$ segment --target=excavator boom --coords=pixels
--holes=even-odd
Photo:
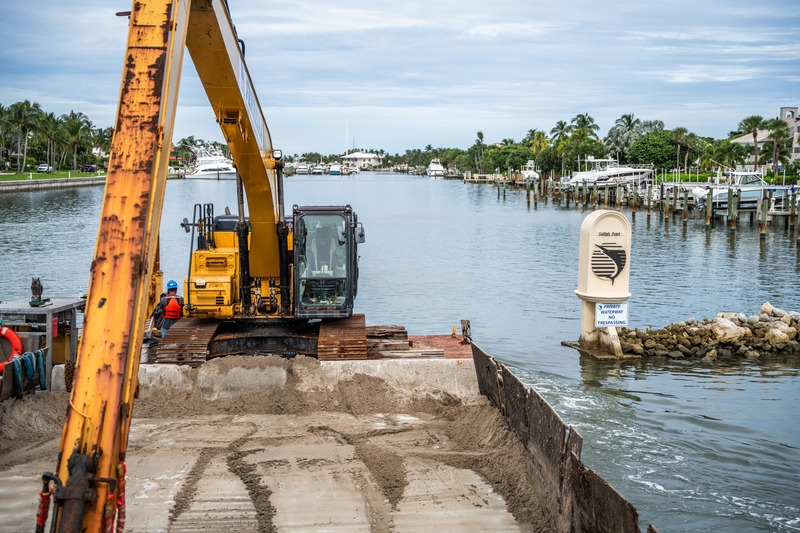
[[[250,205],[260,205],[251,214],[251,240],[264,252],[251,259],[252,275],[278,277],[280,270],[276,225],[283,215],[279,180],[276,176],[271,141],[225,2],[210,0],[135,0],[131,9],[118,111],[89,290],[78,362],[55,476],[49,474],[57,486],[54,511],[60,532],[101,531],[110,512],[113,516],[118,474],[125,457],[143,334],[150,276],[153,270],[184,49],[188,47],[242,178]]]

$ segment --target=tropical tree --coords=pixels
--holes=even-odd
[[[565,142],[569,135],[571,130],[570,126],[563,120],[559,120],[550,132],[551,136],[551,140],[556,149],[557,154],[561,157],[561,175],[563,176],[565,172],[565,157],[564,153],[566,145]]]
[[[705,141],[700,137],[695,134],[690,132],[685,136],[684,141],[684,145],[686,149],[684,157],[684,172],[688,172],[690,155],[693,151],[695,147],[701,144],[704,145]]]
[[[538,154],[549,145],[549,139],[544,131],[536,129],[531,129],[523,140],[523,144],[531,148],[534,154]]]
[[[8,109],[2,104],[0,104],[0,164],[2,164],[2,169],[5,169],[5,164],[4,153],[10,145],[10,141],[7,141],[7,137],[10,137],[10,133],[12,129],[12,126],[10,122],[10,117]]]
[[[623,114],[615,123],[609,131],[605,140],[606,150],[608,154],[619,159],[623,159],[632,144],[641,136],[638,130],[639,125],[641,121],[632,114]]]
[[[586,113],[579,114],[571,120],[573,131],[580,131],[586,133],[589,138],[598,139],[597,132],[600,128],[595,122],[593,118]]]
[[[772,163],[773,177],[777,179],[777,171],[779,163],[788,163],[789,150],[783,151],[781,150],[787,148],[791,149],[792,144],[791,133],[789,126],[785,121],[779,118],[775,118],[765,122],[764,126],[770,130],[770,146],[772,153]]]
[[[746,146],[741,144],[731,142],[730,139],[722,139],[714,142],[706,146],[705,150],[699,159],[701,169],[707,170],[716,167],[723,167],[734,168],[745,160],[748,150]]]
[[[762,116],[758,115],[752,115],[743,119],[738,126],[738,131],[741,133],[752,133],[754,147],[753,156],[754,165],[758,164],[759,157],[758,138],[758,130],[766,127],[766,122]]]
[[[658,169],[664,170],[671,167],[674,156],[674,147],[669,131],[659,131],[641,137],[633,143],[628,154],[628,159],[630,163],[645,164],[652,164]]]
[[[91,133],[91,140],[92,148],[102,152],[109,153],[113,134],[113,127],[104,128],[98,127],[96,128],[92,128]]]
[[[17,134],[17,173],[21,173],[24,169],[24,163],[27,159],[28,142],[29,134],[36,126],[39,114],[42,112],[39,102],[32,103],[28,100],[24,101],[15,103],[9,106],[10,120]],[[20,160],[20,150],[22,150],[22,163]]]
[[[683,142],[684,138],[688,133],[687,129],[682,127],[678,127],[671,130],[671,140],[677,144],[676,164],[675,168],[680,170],[680,154],[681,146]]]
[[[73,170],[77,170],[77,156],[78,150],[90,146],[92,126],[91,122],[85,114],[78,112],[73,111],[62,116],[64,123],[64,130],[66,137],[67,144],[72,147],[73,157]]]
[[[664,130],[664,125],[663,121],[659,120],[641,120],[637,127],[638,132],[642,136],[647,135],[658,132]]]
[[[46,160],[48,164],[54,167],[55,147],[62,124],[62,119],[51,112],[43,113],[39,115],[37,127],[40,134],[46,140],[47,150]]]
[[[482,131],[478,131],[476,135],[476,140],[472,148],[475,164],[476,171],[482,168],[481,163],[483,159],[485,147],[484,142],[484,135]]]

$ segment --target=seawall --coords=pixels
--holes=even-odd
[[[90,186],[99,185],[105,185],[106,175],[101,176],[84,177],[68,178],[40,179],[32,179],[8,181],[4,181],[0,182],[0,193],[13,192],[22,192]]]

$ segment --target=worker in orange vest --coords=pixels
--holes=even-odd
[[[169,328],[183,316],[183,298],[177,295],[177,284],[174,280],[170,280],[167,284],[167,292],[165,296],[161,298],[160,304],[163,311],[163,317],[161,327],[162,336],[166,334]]]

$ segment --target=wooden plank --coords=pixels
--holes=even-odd
[[[351,318],[335,320],[324,322],[320,325],[317,354],[319,360],[327,360],[352,359],[359,360],[367,358],[367,350],[365,318],[363,314],[354,314]]]
[[[431,349],[429,350],[417,350],[395,351],[382,351],[379,355],[384,358],[441,358],[445,358],[444,350]]]

